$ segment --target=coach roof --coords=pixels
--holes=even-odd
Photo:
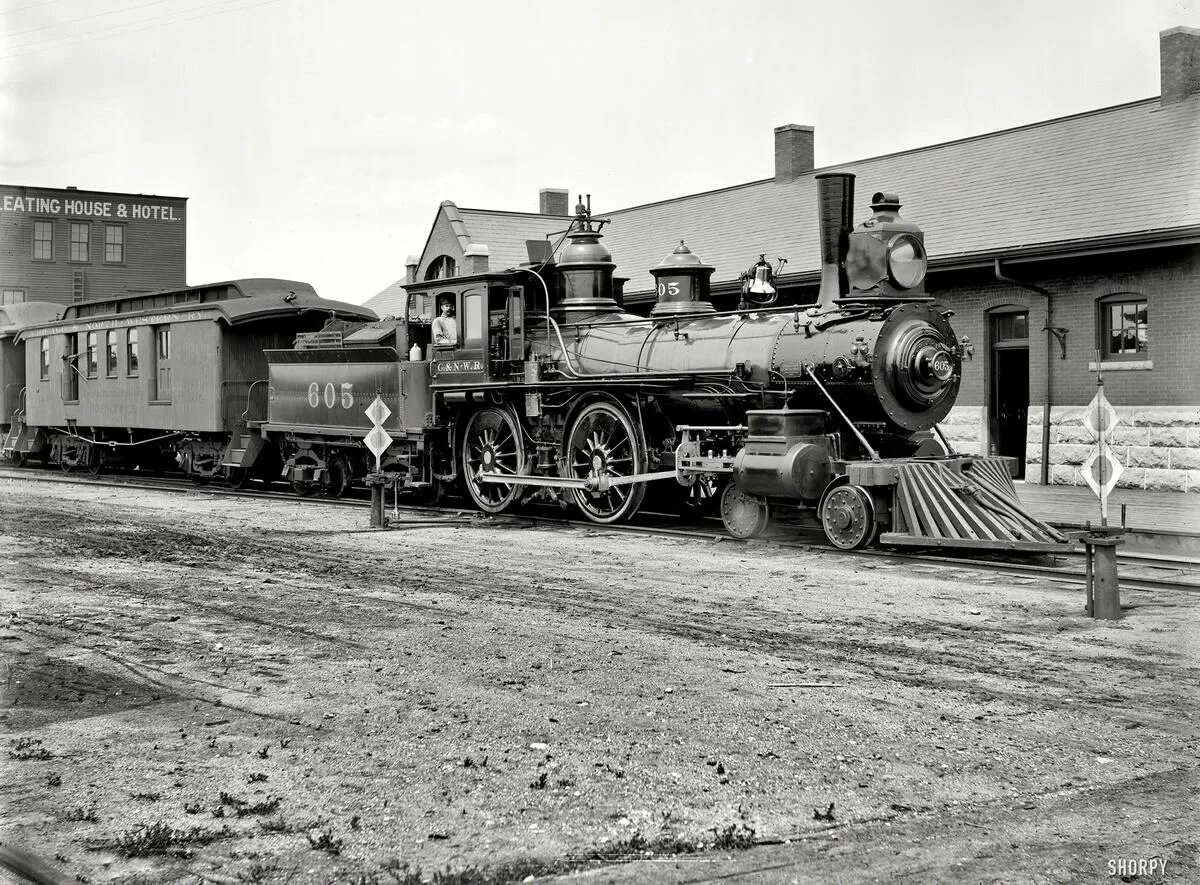
[[[315,311],[356,319],[375,320],[374,312],[361,306],[321,298],[309,283],[273,278],[248,278],[181,288],[129,294],[81,302],[67,306],[60,320],[42,320],[39,325],[66,325],[104,319],[132,319],[150,314],[170,314],[201,310],[212,312],[211,318],[233,325],[279,315],[294,315]]]

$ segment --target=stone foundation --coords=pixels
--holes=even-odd
[[[1113,406],[1121,419],[1113,433],[1110,448],[1126,469],[1117,484],[1121,488],[1200,493],[1200,407],[1178,407],[1148,408]],[[1051,408],[1049,459],[1049,484],[1054,485],[1086,485],[1079,470],[1094,444],[1082,422],[1083,405]],[[986,409],[981,406],[956,406],[939,426],[955,451],[965,454],[986,454],[987,438]],[[1026,483],[1040,483],[1043,406],[1031,403],[1028,410],[1026,456]]]
[[[1145,407],[1113,406],[1121,420],[1114,429],[1110,442],[1111,451],[1126,469],[1118,481],[1118,487],[1161,491],[1200,492],[1200,407]],[[1079,469],[1091,450],[1094,441],[1082,423],[1084,406],[1051,408],[1049,459],[1049,484],[1086,486]],[[1042,406],[1030,405],[1027,432],[1027,476],[1035,481],[1040,472],[1042,433]]]

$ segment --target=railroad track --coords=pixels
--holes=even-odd
[[[879,564],[921,563],[953,576],[982,571],[1082,588],[1085,584],[1083,551],[1065,551],[1031,557],[996,554],[952,554],[914,550],[872,549],[845,552],[819,541],[820,529],[785,525],[754,541],[741,541],[726,534],[718,519],[708,520],[708,524],[681,526],[677,516],[643,511],[632,524],[604,526],[558,514],[551,507],[493,517],[461,505],[398,505],[400,513],[433,517],[422,524],[407,518],[405,525],[446,524],[450,513],[471,521],[543,525],[612,534],[650,534],[681,539],[776,547],[814,555],[852,559]],[[44,470],[0,467],[0,478],[172,493],[286,501],[299,504],[306,500],[289,491],[269,489],[233,489],[218,483],[198,485],[186,479],[168,476],[55,474]],[[1184,557],[1124,551],[1118,554],[1122,589],[1200,592],[1200,560]],[[370,503],[363,497],[317,498],[322,505],[367,509]],[[799,532],[813,537],[806,539],[787,532]]]

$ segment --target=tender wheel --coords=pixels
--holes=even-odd
[[[291,486],[295,494],[302,497],[306,497],[313,494],[317,487],[316,482],[306,481],[292,481]]]
[[[15,450],[10,455],[10,461],[14,467],[19,468],[23,467],[27,463],[27,459],[25,453]]]
[[[248,487],[251,481],[251,477],[249,473],[246,469],[239,467],[228,467],[226,474],[228,485],[235,490],[242,490]]]
[[[745,492],[732,483],[727,485],[721,496],[720,511],[725,528],[734,537],[745,540],[757,537],[765,531],[770,522],[770,505],[766,499]]]
[[[328,459],[322,486],[325,496],[332,498],[340,498],[345,496],[351,486],[351,469],[346,457],[337,453]]]
[[[485,512],[497,514],[503,512],[516,501],[522,490],[522,486],[488,482],[482,478],[488,476],[521,475],[525,469],[525,453],[516,419],[509,410],[498,408],[486,408],[472,415],[463,434],[461,460],[466,490],[476,505]]]
[[[876,528],[874,505],[868,492],[860,486],[844,485],[833,489],[826,494],[820,506],[821,523],[827,538],[834,545],[842,549],[858,549],[866,546],[875,538]]]
[[[604,476],[613,479],[644,473],[647,458],[637,428],[623,407],[612,402],[598,402],[585,407],[577,416],[564,442],[564,459],[570,477],[583,479]],[[605,491],[571,490],[571,498],[586,518],[599,524],[612,524],[633,516],[640,506],[645,494],[645,482],[612,486]]]

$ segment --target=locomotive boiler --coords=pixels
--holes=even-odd
[[[848,549],[873,542],[1029,546],[1060,541],[1056,533],[1022,511],[1006,459],[953,455],[935,430],[956,399],[970,342],[956,340],[949,317],[924,290],[926,259],[923,231],[901,218],[895,194],[876,193],[868,220],[852,225],[853,175],[818,175],[822,270],[818,304],[774,307],[745,302],[735,311],[717,312],[709,298],[710,268],[682,244],[653,269],[659,297],[648,318],[621,309],[612,256],[602,242],[603,225],[583,203],[548,259],[508,270],[409,284],[408,298],[451,304],[458,323],[454,341],[432,342],[428,320],[407,314],[330,342],[304,341],[305,354],[270,353],[272,412],[264,429],[286,440],[286,471],[295,484],[330,483],[330,475],[366,473],[359,416],[339,413],[339,397],[312,396],[313,390],[339,390],[350,405],[378,395],[392,414],[385,428],[394,440],[380,463],[390,484],[423,493],[457,483],[480,509],[496,514],[529,497],[557,498],[602,525],[628,519],[641,508],[649,487],[675,489],[694,506],[716,497],[725,526],[735,537],[753,537],[767,528],[773,509],[798,509],[814,515],[831,543]],[[746,288],[771,288],[760,264]]]

